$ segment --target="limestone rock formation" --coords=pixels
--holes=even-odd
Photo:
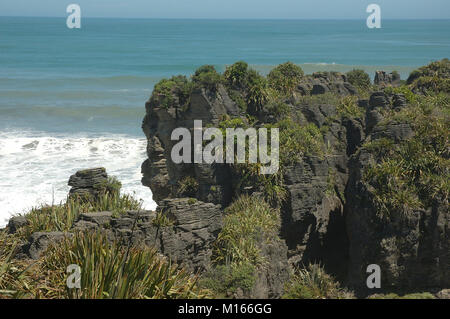
[[[108,177],[105,168],[96,168],[92,169],[89,169],[77,171],[74,175],[70,176],[68,184],[71,187],[69,195],[72,197],[86,198],[90,198],[97,199],[101,194],[105,192],[105,186],[108,181]]]
[[[384,123],[386,111],[400,111],[409,105],[403,94],[380,91],[372,93],[369,99],[358,100],[357,104],[363,115],[342,114],[334,104],[318,103],[297,104],[296,96],[320,95],[329,92],[343,96],[353,95],[358,92],[347,80],[345,75],[333,72],[322,72],[304,77],[287,103],[290,111],[289,117],[302,125],[312,123],[320,129],[324,138],[324,156],[305,155],[297,162],[283,168],[283,186],[288,195],[281,208],[282,225],[279,236],[287,244],[287,257],[274,257],[282,265],[300,266],[312,262],[320,262],[334,275],[358,289],[364,290],[367,265],[378,262],[383,269],[383,285],[387,288],[444,287],[449,285],[448,261],[449,241],[447,232],[449,216],[447,202],[437,199],[431,207],[411,212],[410,217],[398,216],[388,223],[377,219],[371,189],[361,181],[364,169],[376,158],[360,149],[365,142],[386,138],[397,143],[412,138],[416,132],[410,123],[402,122]],[[151,188],[157,203],[162,206],[185,195],[179,193],[182,185],[190,178],[198,182],[188,195],[206,203],[220,204],[223,208],[228,206],[239,192],[261,192],[256,188],[237,189],[241,176],[235,176],[227,164],[173,164],[170,154],[174,142],[169,139],[174,128],[185,127],[192,131],[194,119],[203,119],[203,126],[217,126],[221,118],[242,118],[243,114],[235,102],[229,97],[227,90],[221,83],[216,91],[205,88],[192,90],[187,104],[181,105],[175,97],[172,104],[163,106],[155,93],[147,103],[143,127],[148,140],[148,159],[142,164],[143,184]],[[377,72],[375,82],[380,88],[398,85],[400,79],[395,73]],[[267,295],[267,281],[259,291],[266,291],[256,296]],[[258,120],[263,122],[269,118],[259,116]],[[274,284],[279,286],[284,279]],[[170,241],[167,237],[163,242]]]

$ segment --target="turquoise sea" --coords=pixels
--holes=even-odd
[[[450,56],[450,20],[383,20],[382,29],[368,29],[364,20],[163,20],[86,18],[82,20],[82,29],[67,29],[65,18],[30,18],[0,17],[0,215],[0,225],[9,213],[18,213],[38,203],[62,200],[67,192],[67,178],[77,169],[102,165],[122,180],[125,192],[134,192],[144,200],[146,207],[154,208],[150,190],[140,185],[140,165],[145,158],[145,139],[140,127],[144,112],[144,104],[151,94],[154,84],[162,78],[177,74],[191,75],[197,67],[204,64],[214,64],[220,71],[237,60],[244,60],[263,73],[268,73],[273,66],[289,60],[302,66],[306,73],[323,70],[346,71],[356,68],[363,68],[373,76],[374,70],[398,71],[404,79],[412,70],[433,60]]]

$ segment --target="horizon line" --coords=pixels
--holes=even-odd
[[[366,20],[366,18],[300,18],[270,18],[266,17],[262,18],[249,17],[237,18],[231,18],[227,17],[223,18],[218,18],[190,17],[183,18],[185,17],[132,17],[98,16],[83,16],[83,19],[107,19],[148,20],[288,20],[319,21],[341,20],[354,21]],[[64,19],[68,16],[27,16],[5,15],[0,15],[0,18],[59,18]],[[450,18],[383,18],[383,20],[415,20],[413,21],[422,20],[426,20],[445,21],[450,20]]]

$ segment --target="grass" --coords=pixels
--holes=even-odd
[[[66,202],[59,205],[46,205],[39,207],[33,208],[25,216],[29,223],[19,230],[19,234],[26,239],[35,232],[69,231],[73,224],[80,214],[85,213],[105,211],[110,211],[115,215],[119,215],[130,210],[137,210],[141,208],[141,202],[136,200],[133,196],[126,194],[125,195],[105,193],[96,200],[87,201],[78,199],[68,198]]]
[[[379,125],[386,125],[392,123],[408,123],[414,131],[414,137],[398,143],[385,138],[369,142],[363,145],[365,149],[374,155],[376,160],[364,171],[363,180],[374,188],[373,195],[380,216],[387,217],[395,213],[407,213],[413,210],[430,207],[435,199],[439,198],[444,201],[448,201],[450,190],[450,150],[449,137],[450,118],[448,114],[450,104],[449,96],[441,93],[437,95],[423,96],[418,96],[415,103],[400,111],[385,114],[386,120]]]
[[[414,293],[408,294],[401,296],[395,293],[381,294],[376,294],[371,296],[370,295],[368,299],[436,299],[436,297],[430,293],[428,292],[424,292],[420,293]]]
[[[199,187],[199,185],[197,181],[194,177],[188,176],[187,176],[178,182],[178,188],[177,192],[179,196],[191,197],[195,197]]]
[[[355,298],[353,294],[345,289],[341,288],[339,283],[331,276],[327,274],[321,265],[317,264],[309,264],[306,268],[300,269],[296,269],[290,281],[286,284],[284,296],[281,298],[286,299],[353,299]]]
[[[86,299],[93,299],[162,298],[166,299],[185,298],[199,298],[204,297],[206,292],[197,288],[197,277],[191,275],[160,257],[155,249],[144,247],[134,247],[130,248],[124,247],[115,242],[111,242],[101,233],[78,233],[60,243],[50,246],[46,253],[42,262],[42,270],[51,272],[50,279],[53,283],[52,290],[44,289],[40,292],[49,295],[56,295],[63,298]],[[78,265],[81,270],[81,288],[67,288],[66,281],[67,274],[66,270],[68,265]]]
[[[164,211],[161,210],[157,212],[155,217],[152,221],[152,224],[157,227],[165,227],[172,226],[174,225],[174,221],[169,218],[164,212]]]
[[[355,96],[347,96],[342,98],[336,106],[337,113],[341,116],[341,118],[347,117],[348,118],[361,118],[363,117],[365,113],[365,109],[361,107],[358,106],[357,102],[358,98]]]
[[[252,290],[256,280],[256,270],[254,266],[250,264],[237,265],[218,265],[206,273],[199,282],[200,286],[211,291],[213,294],[214,298],[223,298],[232,297],[241,289],[243,293],[248,295]]]
[[[280,226],[280,220],[279,211],[271,207],[264,200],[242,195],[226,209],[226,214],[223,221],[223,227],[218,236],[215,248],[215,262],[219,264],[238,265],[250,264],[256,266],[262,266],[266,261],[262,258],[258,244],[260,241],[272,239],[277,236],[278,230]]]

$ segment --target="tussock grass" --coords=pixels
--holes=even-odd
[[[257,266],[263,265],[265,261],[262,259],[258,245],[259,241],[272,239],[276,237],[280,226],[280,220],[279,211],[273,208],[263,200],[252,197],[246,195],[242,195],[231,205],[226,210],[227,214],[224,218],[222,231],[220,233],[217,240],[215,250],[215,262],[217,263],[241,265],[246,264],[251,264]]]
[[[414,131],[414,136],[407,140],[396,143],[388,139],[384,138],[366,143],[363,147],[375,156],[376,161],[364,171],[363,180],[373,187],[374,202],[381,217],[388,217],[394,213],[407,213],[411,211],[427,207],[431,207],[434,200],[438,199],[443,202],[447,202],[450,194],[450,130],[450,119],[448,112],[450,105],[449,95],[441,94],[418,97],[416,102],[399,112],[393,114],[379,125],[386,125],[390,123],[409,123]]]
[[[49,280],[53,282],[52,289],[41,288],[43,295],[66,298],[87,299],[165,298],[201,298],[206,296],[207,291],[197,288],[197,277],[189,274],[184,270],[180,270],[158,254],[155,249],[146,247],[137,247],[127,248],[115,242],[110,242],[103,233],[77,233],[71,238],[67,238],[61,243],[51,245],[45,254],[42,263],[42,270],[50,272]],[[77,265],[81,268],[81,288],[68,289],[66,283],[67,274],[66,272],[67,266],[72,264]]]
[[[283,299],[351,299],[355,298],[352,292],[350,292],[343,288],[341,288],[339,283],[331,276],[327,274],[321,265],[317,264],[310,264],[305,268],[296,270],[291,279],[286,285],[285,290],[285,294],[283,295]]]

